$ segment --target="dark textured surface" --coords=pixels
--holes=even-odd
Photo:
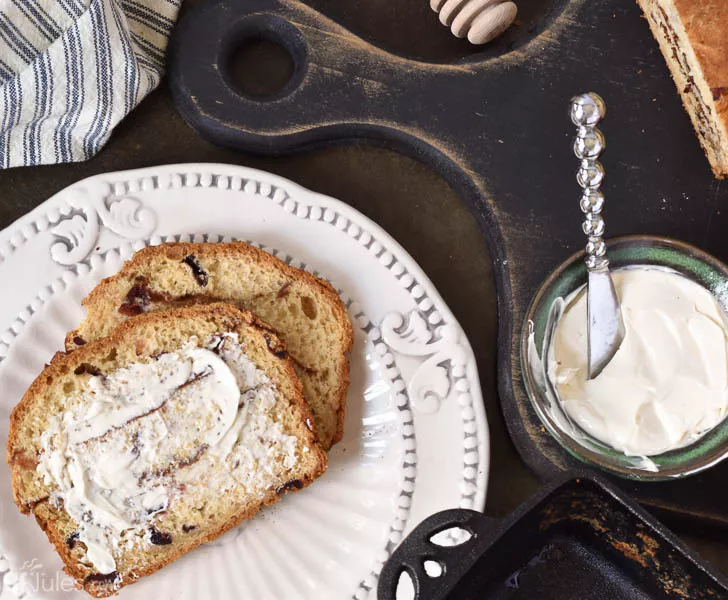
[[[716,234],[723,220],[718,203],[728,195],[712,177],[656,45],[636,4],[617,0],[556,0],[530,5],[522,21],[482,52],[436,63],[409,60],[361,40],[336,21],[302,4],[280,0],[217,1],[203,6],[179,25],[171,46],[170,81],[178,108],[191,125],[216,143],[268,153],[288,152],[353,139],[363,139],[408,153],[437,170],[468,205],[489,244],[499,300],[498,388],[506,424],[522,457],[543,481],[579,466],[545,431],[526,397],[521,379],[519,337],[525,310],[538,285],[554,267],[584,241],[578,230],[573,156],[569,148],[574,131],[565,114],[570,95],[591,88],[605,96],[609,109],[605,127],[609,234],[657,232],[690,241],[720,256],[726,255],[726,238]],[[619,482],[637,499],[672,524],[689,531],[728,532],[728,510],[720,494],[728,462],[687,480],[658,483]],[[252,101],[231,88],[225,64],[237,45],[252,36],[265,36],[286,46],[296,63],[291,82],[269,102]]]
[[[527,66],[505,65],[501,71],[525,78],[520,92],[498,88],[499,81],[484,81],[478,84],[493,88],[492,95],[472,98],[465,88],[448,90],[447,109],[462,100],[478,104],[460,108],[462,114],[478,121],[475,130],[464,135],[482,140],[481,175],[488,178],[489,195],[503,207],[500,225],[510,233],[509,251],[522,248],[509,269],[519,282],[514,292],[520,311],[545,273],[581,245],[573,170],[567,142],[571,132],[565,117],[565,104],[571,94],[591,87],[607,96],[610,111],[604,128],[610,146],[605,158],[610,205],[608,219],[610,234],[648,232],[683,237],[724,258],[728,255],[728,239],[722,234],[727,216],[720,209],[727,191],[713,181],[655,44],[631,0],[613,0],[614,10],[599,1],[598,17],[606,30],[607,48],[620,59],[604,71],[590,74],[545,72],[563,42],[546,37],[540,50]],[[395,152],[350,144],[289,157],[263,158],[216,147],[204,141],[176,114],[166,87],[153,94],[121,125],[100,155],[85,164],[18,169],[0,172],[0,227],[7,225],[60,189],[86,176],[109,171],[178,162],[223,162],[265,169],[345,201],[383,226],[409,251],[433,281],[464,328],[477,355],[491,434],[491,471],[487,511],[497,517],[508,513],[539,487],[536,479],[517,455],[506,431],[496,396],[496,300],[490,259],[477,221],[456,192],[430,168]],[[387,49],[440,62],[460,58],[471,60],[476,52],[467,43],[453,39],[427,7],[427,0],[311,0],[311,4]],[[721,541],[722,532],[695,532],[691,521],[678,531],[710,560],[728,572],[728,545]],[[573,68],[584,71],[587,62],[607,53],[589,43],[592,29],[574,25],[569,51]],[[537,0],[521,0],[522,13],[534,15],[556,3]],[[499,122],[503,108],[523,118],[523,123],[513,128]],[[516,182],[497,181],[497,174],[515,170]],[[630,56],[618,51],[627,40],[635,40]],[[546,255],[540,256],[530,251],[545,241]],[[720,491],[709,494],[703,487],[699,494],[722,500]],[[547,236],[562,221],[563,231],[553,238]],[[427,121],[432,131],[440,131],[438,124]],[[506,38],[498,42],[506,48],[511,42]],[[574,212],[558,209],[566,203]],[[511,377],[505,366],[501,378]],[[537,133],[540,142],[528,144]],[[526,18],[520,31],[530,28]],[[642,123],[643,115],[656,117]],[[451,145],[460,150],[458,138]]]
[[[428,518],[402,542],[382,571],[378,589],[378,600],[394,600],[401,572],[406,572],[410,577],[418,599],[427,600],[517,600],[521,599],[558,600],[612,600],[616,598],[647,600],[688,598],[695,600],[728,597],[728,584],[723,578],[714,576],[702,561],[690,553],[673,534],[628,498],[603,480],[582,476],[551,484],[505,519],[498,521],[475,512],[456,509],[435,514]],[[453,526],[472,534],[454,546],[440,546],[433,538],[441,539]],[[431,576],[424,567],[426,560],[440,565],[441,572],[438,577]]]

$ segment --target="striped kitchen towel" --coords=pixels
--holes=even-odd
[[[93,156],[107,141],[113,129],[159,82],[163,74],[167,41],[177,16],[181,0],[0,0],[0,168],[81,161]]]

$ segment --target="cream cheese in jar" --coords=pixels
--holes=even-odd
[[[647,456],[656,455],[690,444],[723,420],[728,409],[728,336],[724,315],[714,296],[705,288],[675,272],[661,268],[640,267],[614,271],[613,278],[620,299],[626,334],[621,346],[611,361],[595,379],[588,380],[587,347],[587,298],[584,288],[567,300],[564,313],[557,324],[548,353],[548,375],[566,412],[572,420],[593,437],[628,455]]]

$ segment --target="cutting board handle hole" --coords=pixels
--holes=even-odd
[[[239,21],[225,37],[222,44],[222,54],[220,58],[221,72],[227,85],[239,95],[251,100],[263,102],[276,100],[288,95],[300,85],[307,67],[307,55],[306,44],[298,30],[284,19],[271,15],[255,15]]]

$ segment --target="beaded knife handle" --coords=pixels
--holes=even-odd
[[[605,198],[599,189],[604,177],[604,170],[598,159],[605,146],[604,135],[595,127],[606,113],[605,102],[596,93],[587,93],[574,97],[571,102],[571,119],[578,128],[573,150],[581,162],[576,178],[583,191],[579,206],[586,217],[581,227],[588,238],[585,261],[588,273],[587,298],[588,378],[592,379],[598,376],[618,350],[625,336],[625,329],[618,296],[608,268],[609,263],[606,254],[606,245],[603,239],[605,224],[601,215]]]
[[[577,127],[577,133],[574,143],[574,154],[581,160],[576,180],[583,190],[580,207],[585,216],[582,228],[588,239],[586,247],[586,263],[589,271],[605,269],[609,264],[606,255],[606,245],[603,239],[605,224],[601,214],[605,198],[599,188],[606,173],[598,159],[605,146],[604,136],[596,126],[606,114],[606,106],[604,101],[597,93],[590,92],[574,97],[571,101],[571,120]]]

